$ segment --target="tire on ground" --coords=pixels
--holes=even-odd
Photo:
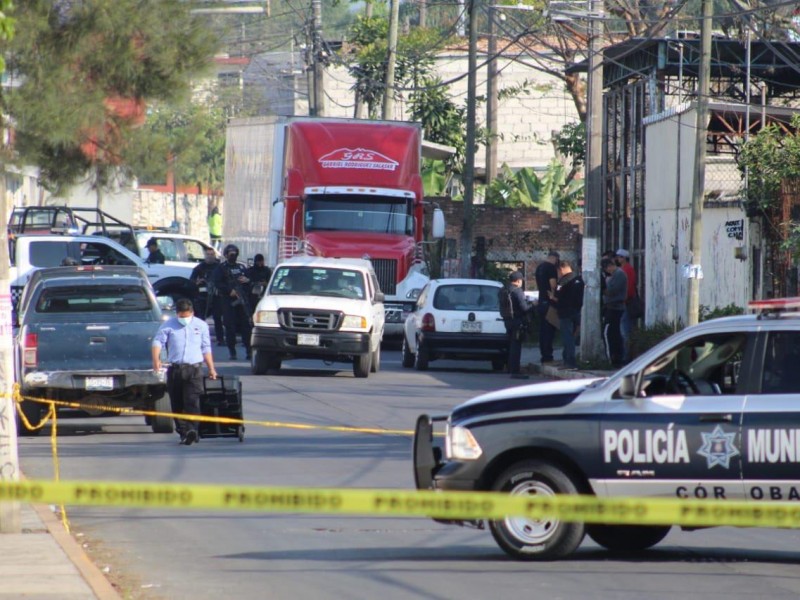
[[[661,542],[670,531],[671,526],[647,526],[625,525],[591,525],[587,527],[587,535],[598,544],[611,551],[624,552],[639,551],[647,549]]]
[[[585,525],[581,523],[568,523],[549,517],[534,519],[523,517],[508,517],[504,519],[489,521],[490,530],[496,542],[507,554],[519,560],[538,561],[558,559],[568,556],[578,548],[585,534]],[[556,465],[540,460],[526,460],[513,465],[502,473],[493,484],[492,490],[522,496],[536,497],[547,499],[556,494],[575,494],[580,492],[578,485],[572,476]]]
[[[268,362],[269,356],[265,353],[254,348],[252,352],[251,371],[253,375],[263,375],[267,373],[268,369]]]
[[[421,371],[427,370],[429,365],[430,354],[428,348],[422,344],[418,343],[417,347],[417,351],[415,355],[415,360],[414,365],[416,370]]]
[[[410,351],[408,343],[404,334],[402,344],[402,366],[405,368],[412,368],[415,363],[415,358],[414,354]]]
[[[367,352],[366,354],[355,356],[353,360],[353,372],[355,377],[360,378],[364,378],[368,377],[370,371],[372,354],[371,352]]]
[[[174,423],[172,417],[157,415],[151,417],[151,428],[154,433],[172,433],[174,430]],[[168,394],[166,394],[154,402],[154,412],[167,413],[172,412],[170,398]]]
[[[370,372],[375,373],[379,372],[381,360],[381,348],[379,344],[373,352],[371,359]]]

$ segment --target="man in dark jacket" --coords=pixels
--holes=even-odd
[[[562,259],[559,265],[559,278],[556,291],[551,298],[558,312],[560,329],[563,346],[563,352],[562,357],[565,368],[572,369],[577,368],[576,352],[576,342],[578,337],[585,285],[580,274],[573,271],[570,261]]]
[[[538,265],[535,272],[536,285],[539,293],[537,311],[539,318],[539,343],[541,354],[541,362],[545,364],[553,361],[553,343],[557,329],[547,321],[546,317],[550,304],[551,294],[555,292],[558,278],[557,267],[560,258],[557,252],[551,251],[545,260]]]
[[[606,283],[606,289],[603,295],[604,339],[610,361],[615,368],[623,365],[624,347],[620,326],[621,319],[624,311],[627,291],[627,278],[623,270],[611,259],[602,259],[601,264],[601,270],[609,276]]]
[[[196,315],[205,321],[210,314],[213,318],[217,346],[226,346],[220,299],[214,292],[212,277],[214,271],[219,264],[216,252],[213,248],[207,247],[205,251],[204,261],[198,263],[190,275],[190,279],[198,289],[198,295],[195,300]]]
[[[158,242],[156,238],[150,238],[147,243],[147,248],[149,252],[146,262],[150,264],[165,264],[165,256],[160,250],[158,246]]]
[[[246,276],[250,281],[250,304],[251,314],[254,314],[257,304],[261,297],[271,276],[271,269],[265,265],[265,260],[263,254],[255,254],[253,265],[247,269]]]
[[[220,299],[226,336],[226,340],[231,360],[237,360],[236,347],[236,336],[239,331],[246,350],[246,359],[251,359],[250,341],[251,329],[251,312],[249,308],[249,280],[246,276],[246,266],[238,261],[239,251],[237,246],[230,244],[225,248],[224,254],[227,260],[219,264],[213,273],[212,278],[217,295]]]
[[[529,376],[520,372],[521,353],[522,345],[527,335],[528,317],[532,307],[525,297],[522,287],[523,281],[523,276],[521,272],[515,271],[509,275],[508,290],[510,294],[512,314],[509,318],[503,319],[509,339],[509,349],[508,368],[512,379],[528,379]]]

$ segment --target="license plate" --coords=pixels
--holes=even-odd
[[[465,333],[480,333],[482,330],[482,323],[478,321],[462,321],[461,331]]]
[[[86,377],[85,388],[87,390],[102,390],[104,391],[113,390],[113,377]]]
[[[319,334],[298,334],[297,339],[297,345],[318,346],[320,342]]]

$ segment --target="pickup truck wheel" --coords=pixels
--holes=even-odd
[[[360,378],[365,378],[369,375],[371,364],[372,353],[368,351],[368,353],[354,357],[353,362],[353,372],[355,377]]]
[[[172,417],[169,417],[157,415],[151,417],[151,428],[154,433],[172,433],[174,430],[174,425]],[[155,401],[154,410],[155,412],[164,413],[168,413],[172,412],[170,398],[166,393],[163,397]]]
[[[372,373],[376,373],[380,370],[381,354],[381,349],[379,344],[372,353],[370,371]]]
[[[587,535],[598,544],[611,551],[625,552],[645,550],[661,542],[670,531],[671,526],[646,526],[624,525],[592,525],[587,528]]]
[[[282,362],[280,358],[273,356],[268,355],[266,361],[268,371],[273,371],[275,372],[280,371]]]
[[[429,363],[430,354],[428,349],[423,345],[418,343],[417,347],[417,351],[415,355],[415,361],[414,365],[416,370],[420,371],[424,371],[428,369]]]
[[[415,363],[415,359],[414,354],[410,351],[408,343],[406,338],[404,334],[402,345],[402,366],[405,368],[412,368]]]
[[[558,559],[570,555],[580,545],[585,533],[585,524],[563,522],[556,518],[548,517],[534,519],[525,517],[507,517],[501,520],[490,521],[489,526],[494,539],[506,553],[517,559],[529,561]],[[493,485],[493,491],[505,492],[517,496],[535,497],[546,499],[558,494],[578,494],[578,486],[572,478],[561,469],[545,461],[529,460],[515,464],[500,475]]]
[[[21,410],[30,424],[34,426],[40,423],[42,416],[44,404],[31,401],[23,400],[20,404]],[[17,413],[17,430],[21,433],[31,436],[36,436],[40,434],[42,428],[36,429],[29,429],[25,424],[21,416]]]
[[[251,372],[255,375],[263,375],[267,373],[268,369],[268,355],[261,351],[257,350],[252,351]]]
[[[493,371],[501,371],[505,368],[506,364],[506,359],[501,357],[497,357],[492,359],[491,363]]]

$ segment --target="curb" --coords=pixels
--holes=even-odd
[[[47,505],[30,505],[34,510],[43,523],[47,530],[74,566],[99,600],[122,600],[122,598],[98,567],[94,564],[79,544],[63,526],[61,522]]]

